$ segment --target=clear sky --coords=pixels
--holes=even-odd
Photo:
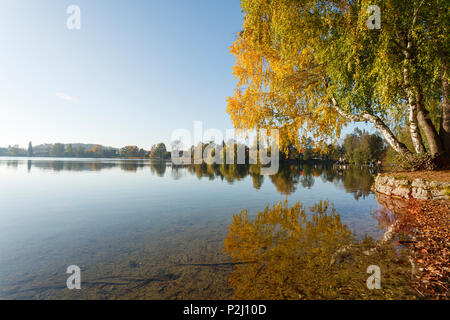
[[[193,121],[202,120],[205,128],[217,128],[223,131],[233,127],[226,111],[226,97],[232,95],[236,84],[232,72],[234,58],[228,51],[242,25],[242,16],[238,0],[166,0],[162,1],[144,0],[43,0],[39,1],[21,0],[1,0],[0,8],[0,146],[19,144],[23,148],[31,141],[35,145],[43,143],[96,143],[117,147],[135,145],[149,149],[151,145],[162,141],[169,145],[171,134],[177,128],[193,129]],[[70,30],[65,26],[69,15],[65,12],[72,3],[81,8],[81,30]]]

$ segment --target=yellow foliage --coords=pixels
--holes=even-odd
[[[309,212],[299,203],[289,208],[287,201],[267,208],[250,219],[246,210],[233,217],[233,222],[229,227],[229,234],[225,241],[224,251],[230,254],[236,265],[229,281],[236,299],[340,299],[344,298],[363,299],[414,297],[409,281],[409,271],[404,257],[400,264],[392,263],[400,259],[392,245],[380,246],[374,255],[366,256],[363,251],[376,246],[369,237],[360,242],[356,241],[354,236],[347,226],[341,222],[340,217],[327,201],[322,201],[309,208]],[[383,289],[372,291],[367,289],[366,284],[367,275],[366,270],[369,265],[379,265],[383,272]]]

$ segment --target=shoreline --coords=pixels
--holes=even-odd
[[[406,247],[410,250],[412,259],[415,266],[411,276],[415,290],[425,299],[450,299],[450,264],[449,260],[450,252],[450,231],[448,222],[450,221],[450,200],[428,200],[406,199],[395,198],[377,193],[376,197],[378,201],[386,210],[384,214],[385,221],[394,226],[393,231],[396,235],[396,244]]]
[[[378,174],[372,188],[379,203],[389,212],[386,217],[390,216],[395,221],[393,231],[401,240],[397,240],[397,244],[407,247],[411,253],[411,257],[415,267],[412,276],[413,286],[423,299],[450,299],[450,230],[449,226],[450,216],[450,170],[437,171],[395,172]]]
[[[405,172],[382,173],[378,174],[372,187],[374,192],[379,193],[396,198],[427,200],[450,200],[450,170],[446,170],[442,171],[427,171]]]

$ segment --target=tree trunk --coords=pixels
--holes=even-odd
[[[445,153],[444,149],[437,131],[435,127],[430,118],[428,110],[423,106],[423,99],[422,94],[419,90],[417,97],[417,101],[418,121],[420,126],[423,130],[427,139],[430,151],[431,156],[435,157],[441,155]]]
[[[416,153],[421,154],[425,153],[425,149],[418,125],[417,112],[417,105],[413,98],[413,94],[411,88],[407,87],[406,90],[408,98],[408,116],[410,132],[412,142]]]
[[[373,123],[374,125],[380,132],[392,148],[409,162],[413,162],[414,156],[412,152],[402,143],[397,139],[387,125],[378,117],[368,114],[363,114],[363,118]]]
[[[440,132],[439,131],[441,141],[447,153],[447,157],[450,157],[450,104],[448,98],[448,82],[446,62],[446,57],[444,53],[441,58],[442,62],[442,71],[441,76],[443,91],[442,115],[441,119]]]
[[[365,113],[361,115],[356,115],[350,114],[344,111],[333,97],[331,97],[331,101],[334,108],[340,115],[350,120],[357,122],[367,121],[373,123],[374,125],[380,132],[391,147],[407,161],[411,163],[414,161],[414,154],[402,143],[397,139],[390,129],[380,118],[376,116],[371,114]]]
[[[414,98],[414,94],[411,87],[410,76],[410,64],[412,59],[412,55],[411,53],[413,45],[412,41],[408,40],[406,48],[403,50],[404,58],[403,77],[404,83],[404,87],[407,97],[408,117],[410,130],[410,134],[413,145],[416,153],[421,154],[425,153],[425,149],[418,125],[417,114],[417,102]]]
[[[408,106],[409,112],[409,118],[410,132],[411,138],[415,151],[419,154],[423,154],[425,153],[425,149],[418,125],[417,114],[417,107],[413,105],[409,105],[411,106]]]
[[[409,118],[414,120],[414,113],[417,112],[417,120],[427,139],[430,150],[429,151],[432,157],[442,156],[445,152],[440,138],[436,129],[430,118],[428,110],[425,107],[423,103],[423,97],[422,88],[417,83],[416,85],[417,93],[412,88],[410,70],[410,64],[413,63],[413,57],[414,45],[411,32],[409,32],[406,41],[403,46],[404,64],[404,83],[405,89],[408,99],[408,104],[411,104],[411,109],[409,109]],[[416,151],[423,147],[423,141],[421,146],[418,145],[420,136],[420,132],[413,121],[410,124],[411,135]],[[411,31],[417,20],[417,15],[419,8],[423,5],[424,1],[423,0],[415,11]]]

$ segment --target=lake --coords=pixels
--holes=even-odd
[[[366,234],[376,239],[384,233],[373,213],[380,207],[370,188],[374,178],[369,171],[358,168],[340,171],[326,165],[284,165],[275,176],[260,176],[256,166],[196,166],[176,167],[168,163],[155,163],[145,160],[88,159],[0,158],[0,299],[229,299],[234,295],[228,281],[233,268],[230,255],[222,251],[234,215],[246,209],[250,217],[281,200],[293,204],[299,201],[308,208],[321,200],[328,200],[340,215],[341,221],[361,240]],[[67,268],[72,264],[81,268],[81,290],[67,290]]]

